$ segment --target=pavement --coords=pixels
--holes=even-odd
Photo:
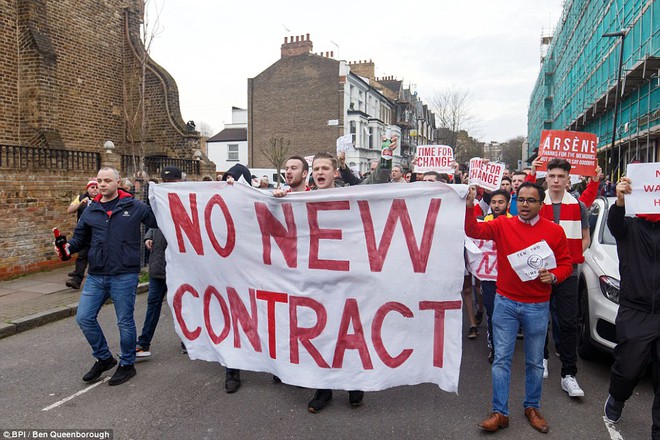
[[[0,281],[0,338],[4,338],[48,323],[76,315],[79,297],[82,289],[74,289],[66,287],[65,282],[70,278],[67,274],[75,268],[72,264],[57,269],[30,274],[6,281]],[[146,292],[148,288],[148,283],[143,283],[138,286],[138,294]]]

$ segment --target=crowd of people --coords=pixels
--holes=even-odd
[[[523,339],[525,355],[525,388],[524,413],[531,427],[546,434],[550,426],[540,412],[543,379],[548,377],[549,335],[562,364],[560,386],[572,399],[586,395],[577,382],[578,268],[590,243],[587,209],[599,195],[616,195],[616,202],[609,212],[608,225],[617,241],[621,276],[621,297],[617,326],[618,339],[605,415],[611,423],[619,422],[625,403],[650,362],[657,373],[660,358],[659,331],[660,289],[660,227],[658,216],[625,217],[625,195],[632,192],[630,179],[622,178],[615,187],[598,169],[574,186],[570,181],[571,164],[562,159],[549,160],[544,178],[537,180],[538,158],[527,168],[504,174],[500,188],[491,192],[471,185],[466,198],[465,237],[492,240],[497,251],[497,281],[479,281],[469,270],[467,259],[462,294],[468,325],[467,340],[477,340],[480,321],[487,319],[488,362],[492,364],[492,413],[478,425],[485,431],[496,431],[509,425],[509,390],[512,360],[516,339]],[[77,213],[78,223],[68,246],[79,257],[67,286],[81,288],[86,264],[90,266],[78,309],[77,322],[90,345],[96,362],[82,380],[92,382],[119,363],[109,349],[96,317],[108,297],[113,299],[120,336],[119,366],[108,383],[116,386],[135,376],[135,359],[151,357],[151,345],[167,290],[164,252],[167,244],[149,206],[119,186],[125,184],[115,169],[104,167],[69,207],[69,213]],[[300,155],[287,158],[284,168],[284,185],[274,188],[267,179],[254,177],[246,167],[238,163],[220,177],[231,184],[241,181],[283,198],[289,193],[366,184],[385,184],[425,182],[468,183],[468,169],[457,164],[452,173],[416,172],[375,160],[364,176],[348,168],[344,154],[317,153],[310,166]],[[142,224],[149,228],[143,244],[150,250],[147,310],[142,331],[138,338],[133,314],[140,262]],[[539,269],[536,278],[524,280],[507,256],[539,244],[550,249],[556,265]],[[308,411],[318,413],[334,398],[332,389],[318,389],[308,404]],[[660,379],[654,373],[653,438],[660,438]],[[234,393],[241,387],[240,370],[226,368],[225,392]],[[164,182],[178,182],[184,178],[177,167],[165,167],[160,175]],[[349,391],[349,404],[355,407],[363,403],[364,391]]]

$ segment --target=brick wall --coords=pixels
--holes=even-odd
[[[320,151],[336,152],[336,138],[343,134],[343,85],[339,76],[339,61],[310,53],[296,56],[284,57],[254,78],[248,80],[248,138],[250,167],[265,168],[273,168],[259,149],[268,146],[271,138],[283,138],[291,141],[291,155],[312,155]],[[339,126],[328,125],[329,120],[339,120]]]
[[[0,0],[0,116],[0,145],[16,145],[91,152],[105,154],[102,146],[107,139],[114,142],[117,156],[134,153],[128,142],[125,110],[135,103],[136,85],[132,79],[144,49],[138,38],[141,17],[141,0]],[[96,170],[61,171],[40,168],[14,169],[10,165],[0,163],[0,216],[0,279],[58,264],[50,248],[52,227],[58,226],[69,236],[76,218],[66,214],[66,207],[74,196],[83,190],[89,178],[96,175]],[[148,131],[144,140],[146,157],[159,155],[190,160],[199,144],[199,134],[187,131],[180,113],[178,91],[174,79],[153,60],[149,60],[146,84]],[[200,163],[201,175],[215,169],[214,163],[204,160]],[[192,181],[201,176],[189,176]]]
[[[93,175],[68,175],[65,171],[32,170],[28,172],[19,172],[0,170],[0,179],[3,183],[0,192],[0,260],[0,280],[21,274],[58,266],[62,264],[53,251],[52,244],[53,240],[52,227],[58,227],[62,233],[70,237],[76,222],[76,214],[67,214],[66,209],[77,194],[84,192],[87,181]]]

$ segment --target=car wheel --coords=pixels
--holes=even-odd
[[[580,357],[586,360],[590,360],[594,358],[597,350],[591,337],[590,328],[588,294],[586,286],[582,286],[579,297],[580,303],[578,322],[578,353]]]

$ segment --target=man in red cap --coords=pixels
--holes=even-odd
[[[91,202],[99,193],[97,180],[90,180],[86,186],[86,190],[84,193],[80,194],[72,201],[67,210],[68,214],[76,213],[77,221],[79,220],[83,212]],[[66,282],[66,286],[75,289],[79,289],[82,283],[88,263],[87,254],[88,256],[89,247],[85,247],[77,255],[74,271],[67,274],[72,278]]]

